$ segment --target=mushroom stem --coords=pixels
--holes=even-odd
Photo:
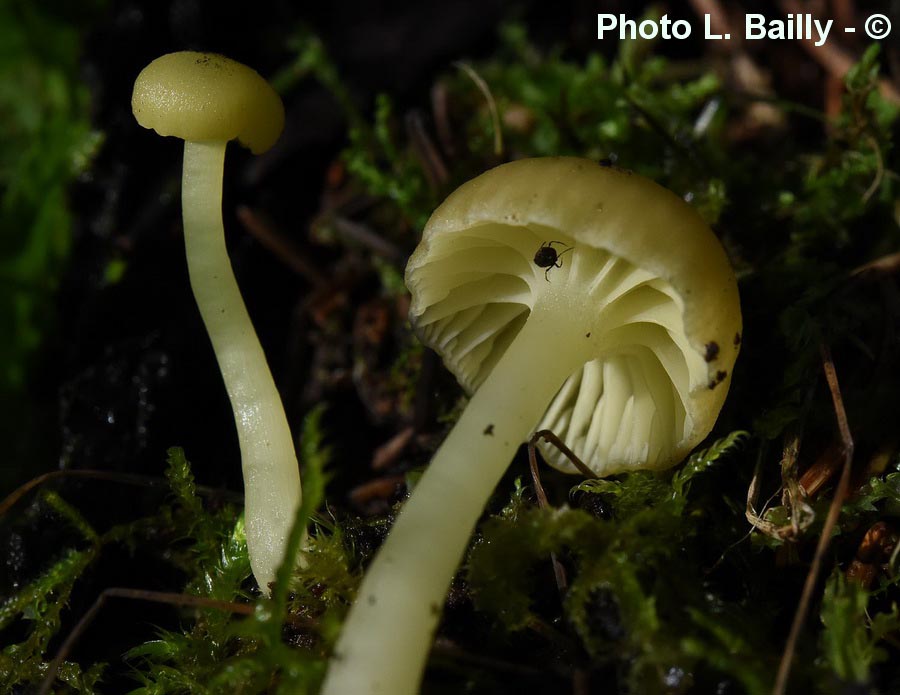
[[[461,417],[439,449],[397,519],[385,543],[369,567],[335,650],[321,695],[372,694],[413,695],[417,693],[445,597],[478,518],[520,444],[526,441],[564,381],[591,356],[591,342],[584,330],[575,330],[569,310],[559,302],[539,303],[487,378],[474,394]]]
[[[225,142],[186,142],[183,167],[182,200],[186,254],[192,290],[212,344],[232,407],[240,445],[245,491],[245,526],[251,567],[262,591],[266,594],[284,554],[285,544],[301,500],[299,470],[292,437],[278,392],[239,290],[226,249],[221,211]]]

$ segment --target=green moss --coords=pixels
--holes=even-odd
[[[314,692],[324,673],[323,646],[312,650],[296,650],[285,644],[285,634],[291,634],[291,617],[308,619],[300,634],[310,643],[320,643],[320,629],[331,640],[327,626],[335,621],[327,611],[334,606],[340,616],[352,581],[345,555],[341,553],[340,533],[326,534],[324,524],[310,541],[306,567],[296,567],[302,538],[314,512],[324,500],[325,472],[331,453],[323,441],[320,408],[311,412],[305,420],[300,445],[300,458],[303,463],[303,500],[287,545],[286,560],[277,572],[271,599],[258,598],[251,618],[241,618],[220,609],[202,609],[184,633],[162,631],[158,639],[130,650],[126,657],[138,666],[137,676],[142,685],[136,692],[149,695],[167,693],[265,692],[276,682],[275,692],[298,693]],[[187,587],[188,593],[224,601],[246,600],[250,595],[243,585],[250,572],[242,521],[229,530],[236,513],[230,508],[214,514],[206,512],[196,494],[191,472],[180,450],[170,450],[168,476],[177,503],[171,517],[178,525],[195,557]],[[328,567],[335,581],[320,592],[319,587],[329,580]],[[313,562],[322,563],[323,575],[318,573]]]
[[[75,177],[87,168],[102,143],[102,135],[90,127],[88,89],[79,81],[78,68],[80,44],[78,27],[97,9],[87,5],[74,15],[53,3],[39,9],[30,3],[14,0],[0,4],[0,122],[4,122],[4,136],[0,145],[0,314],[0,335],[7,336],[0,344],[0,395],[19,391],[24,385],[32,353],[38,348],[51,322],[52,299],[70,249],[71,221],[66,190]]]
[[[830,670],[832,677],[846,684],[869,684],[872,666],[889,659],[889,652],[878,644],[884,636],[900,629],[900,613],[895,603],[885,612],[869,613],[871,594],[857,582],[847,580],[840,572],[835,572],[828,580],[823,597],[820,617],[825,629],[821,636],[824,665]]]
[[[735,432],[696,454],[670,478],[648,473],[636,473],[615,479],[586,481],[573,488],[573,495],[586,494],[602,495],[607,500],[611,518],[599,518],[579,509],[539,509],[525,505],[520,489],[504,512],[487,520],[468,560],[467,578],[477,607],[500,621],[507,630],[522,631],[543,619],[536,611],[537,565],[548,566],[551,551],[565,558],[573,569],[564,603],[565,616],[590,658],[597,663],[614,662],[626,670],[632,692],[666,692],[665,679],[659,676],[675,669],[689,675],[702,667],[735,676],[749,692],[765,692],[775,653],[762,636],[746,629],[750,607],[716,596],[704,575],[703,546],[710,538],[703,531],[709,517],[703,512],[708,499],[691,499],[691,483],[704,475],[713,465],[723,463],[747,434]],[[746,654],[758,654],[758,658],[748,659]]]

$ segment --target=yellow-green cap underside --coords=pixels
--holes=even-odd
[[[469,392],[475,391],[509,345],[540,298],[572,286],[561,310],[575,321],[581,305],[601,321],[580,335],[598,343],[597,359],[574,374],[560,392],[538,428],[552,429],[599,475],[641,468],[661,468],[677,462],[711,430],[725,399],[741,341],[742,321],[736,280],[722,246],[698,214],[679,197],[643,177],[574,157],[524,159],[499,166],[460,186],[433,214],[405,271],[412,298],[410,321],[424,342],[441,353],[446,364]],[[607,404],[606,411],[626,412],[629,400],[645,403],[647,418],[655,414],[666,437],[644,451],[629,435],[637,426],[623,427],[621,441],[607,428],[597,437],[594,424],[605,421],[588,405],[599,401],[588,393],[621,400],[624,408]],[[534,254],[547,244],[554,245],[554,266],[538,265]],[[581,278],[590,301],[575,301],[575,277]],[[572,469],[561,453],[550,452],[551,463],[566,470]],[[652,385],[652,399],[647,398],[640,384]],[[494,292],[482,297],[482,286]],[[599,447],[604,436],[612,441]]]
[[[192,142],[225,142],[235,138],[256,154],[266,151],[276,142],[284,126],[284,110],[280,97],[257,72],[222,55],[185,51],[165,55],[151,62],[136,78],[132,99],[133,112],[139,124],[164,136],[173,136]]]

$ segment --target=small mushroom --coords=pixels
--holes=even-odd
[[[240,444],[245,490],[245,524],[251,567],[262,591],[266,593],[284,554],[284,546],[301,500],[300,478],[293,440],[282,403],[239,290],[226,250],[221,209],[224,161],[227,142],[235,138],[257,154],[269,149],[280,135],[285,119],[280,97],[256,71],[220,55],[182,51],[155,59],[136,78],[132,100],[133,113],[141,126],[185,140],[182,186],[182,204],[186,253],[191,286],[209,335],[232,406]]]
[[[707,343],[729,344],[742,323],[735,277],[720,243],[695,211],[676,196],[645,178],[575,158],[542,158],[504,164],[461,186],[434,212],[407,267],[406,280],[412,294],[411,321],[422,341],[442,354],[446,365],[473,397],[420,480],[367,573],[358,594],[377,600],[356,602],[347,619],[326,678],[323,695],[388,693],[402,695],[416,694],[439,617],[431,607],[441,605],[476,522],[519,445],[537,429],[551,428],[599,476],[639,469],[661,469],[677,463],[710,432],[727,393],[729,376],[713,391],[707,386],[723,370],[730,374],[738,350],[720,354],[712,365],[705,360]],[[535,260],[535,252],[555,240],[573,249],[549,275]],[[543,449],[548,461],[564,471],[572,465],[553,448]]]

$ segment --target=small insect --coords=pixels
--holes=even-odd
[[[545,268],[545,280],[549,282],[548,274],[553,267],[561,268],[562,264],[560,260],[561,256],[573,249],[560,241],[550,241],[542,243],[540,248],[535,253],[533,261],[540,268]],[[559,244],[567,247],[562,252],[558,252],[553,246],[553,244]]]

